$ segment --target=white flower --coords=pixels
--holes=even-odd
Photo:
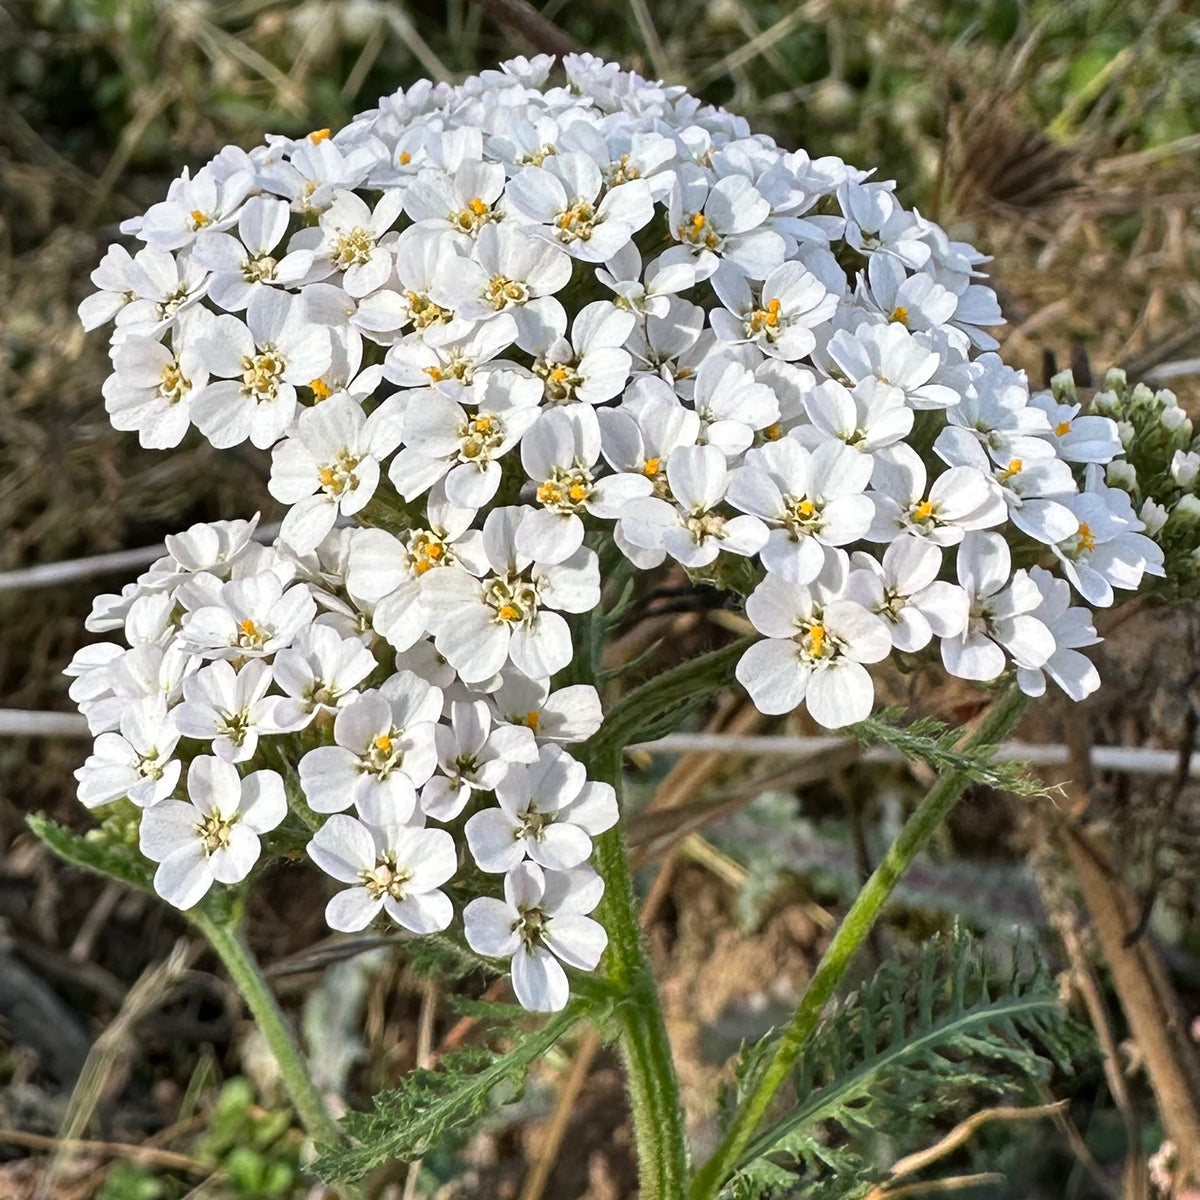
[[[964,633],[941,640],[941,655],[946,669],[956,677],[984,681],[997,678],[1006,668],[1006,650],[1018,667],[1035,669],[1043,666],[1055,651],[1055,639],[1044,623],[1031,614],[1042,604],[1042,594],[1024,569],[1013,573],[1008,545],[999,534],[972,531],[965,536],[958,549],[957,576],[969,599],[969,619]]]
[[[1046,689],[1045,677],[1049,676],[1072,700],[1080,701],[1100,687],[1100,676],[1090,659],[1078,652],[1079,648],[1101,642],[1092,624],[1091,613],[1084,607],[1070,607],[1071,594],[1068,582],[1056,578],[1043,568],[1034,566],[1029,572],[1030,578],[1039,589],[1043,599],[1032,615],[1043,623],[1051,633],[1056,647],[1053,653],[1040,668],[1017,667],[1017,679],[1022,691],[1031,696],[1042,696]]]
[[[231,764],[246,761],[253,757],[257,748],[260,732],[279,732],[273,716],[277,697],[266,697],[272,682],[272,669],[263,659],[252,659],[237,670],[227,661],[214,661],[183,681],[184,702],[173,711],[178,730],[182,735],[212,742],[212,753]]]
[[[744,451],[753,443],[755,433],[774,425],[780,418],[779,402],[771,388],[757,380],[753,373],[726,353],[712,354],[702,362],[695,373],[692,403],[702,422],[698,442],[716,446],[731,460]]]
[[[332,529],[338,514],[350,516],[360,511],[372,498],[379,480],[381,460],[389,455],[401,441],[403,414],[397,397],[386,400],[367,417],[359,403],[343,392],[301,412],[293,434],[274,447],[268,489],[277,500],[293,506],[285,516],[280,532],[281,538],[300,554],[312,550]]]
[[[616,520],[629,500],[650,495],[654,485],[643,471],[618,473],[596,479],[595,468],[601,449],[601,431],[595,412],[587,405],[577,404],[544,410],[521,442],[521,459],[527,475],[536,485],[535,497],[539,507],[527,515],[518,533],[518,549],[546,563],[562,562],[582,545],[585,532],[581,514],[585,512],[603,519]]]
[[[853,600],[827,597],[828,589],[788,583],[769,574],[747,599],[746,614],[765,639],[752,645],[739,660],[735,673],[760,711],[769,714],[790,712],[804,700],[813,719],[826,728],[838,728],[865,719],[870,713],[874,695],[872,679],[862,664],[880,661],[889,655],[893,641],[884,621]]]
[[[731,475],[728,500],[737,508],[760,518],[772,529],[760,556],[767,570],[792,583],[809,583],[818,576],[825,561],[824,546],[843,546],[862,538],[869,528],[876,511],[872,500],[863,494],[872,473],[872,461],[838,441],[824,441],[811,451],[789,436],[749,451],[742,465]]]
[[[872,376],[863,379],[849,389],[834,380],[826,380],[803,395],[804,410],[815,429],[842,442],[864,454],[870,454],[901,442],[911,432],[915,412],[905,404],[902,393]],[[807,433],[797,434],[807,445],[809,441]]]
[[[303,626],[309,623],[316,614],[316,604],[308,588],[302,584],[286,588],[276,573],[267,571],[219,585],[212,602],[184,615],[179,635],[183,644],[202,657],[228,659],[269,655],[289,644]]]
[[[848,245],[859,251],[871,254],[878,252],[894,256],[903,264],[914,269],[921,269],[930,258],[930,248],[923,239],[924,229],[911,214],[905,211],[895,199],[888,184],[865,183],[849,179],[838,188],[838,199],[846,219],[844,235]]]
[[[354,804],[365,822],[382,826],[408,822],[416,806],[416,789],[430,779],[437,762],[434,727],[442,712],[442,692],[407,671],[393,676],[377,691],[364,692],[338,712],[333,729],[335,746],[320,746],[306,753],[299,763],[299,778],[310,808],[319,813],[340,812]]]
[[[793,361],[807,356],[817,343],[811,329],[830,319],[838,306],[837,297],[828,293],[823,285],[800,262],[787,262],[768,273],[757,301],[745,277],[732,272],[719,272],[714,279],[714,287],[726,311],[714,310],[710,318],[717,337],[724,342],[751,342],[766,354]]]
[[[904,534],[896,538],[888,547],[881,562],[865,552],[855,552],[851,558],[852,571],[847,582],[847,596],[883,618],[889,626],[894,646],[901,651],[914,652],[924,648],[935,635],[941,638],[958,636],[965,631],[968,619],[968,597],[962,588],[937,578],[942,564],[942,549],[928,540]]]
[[[211,169],[203,168],[192,178],[187,170],[171,184],[168,199],[149,207],[142,220],[138,235],[153,247],[166,251],[177,250],[193,242],[204,231],[218,231],[231,227],[238,218],[241,207],[254,183],[254,175],[248,171],[239,172],[222,181]]]
[[[533,678],[547,678],[570,663],[572,650],[569,626],[556,609],[571,612],[589,612],[599,601],[599,567],[595,552],[583,547],[559,564],[543,564],[522,553],[516,546],[521,523],[532,510],[518,507],[492,509],[484,523],[484,548],[492,573],[479,580],[457,566],[429,573],[422,580],[423,596],[437,649],[467,684],[490,680],[510,659],[517,668]]]
[[[471,158],[458,163],[451,173],[430,169],[420,171],[403,194],[405,212],[415,222],[461,234],[475,236],[486,226],[501,219],[505,214],[493,207],[504,191],[505,175],[502,164]]]
[[[643,379],[635,382],[627,391],[625,401],[620,407],[599,409],[597,415],[601,430],[602,453],[615,471],[641,474],[650,479],[657,495],[664,496],[667,490],[666,464],[676,447],[696,445],[701,429],[701,420],[696,412],[680,403],[667,384],[657,379]]]
[[[154,876],[154,889],[172,905],[185,910],[194,906],[209,891],[213,883],[236,884],[245,879],[261,855],[260,836],[276,828],[288,813],[283,781],[275,771],[261,770],[240,779],[236,767],[220,758],[201,756],[193,760],[187,778],[188,801],[164,800],[143,812],[139,834],[139,848],[148,858],[160,864]]]
[[[580,970],[594,969],[608,941],[603,926],[585,915],[597,905],[603,892],[603,883],[590,869],[578,868],[569,872],[545,872],[534,863],[523,862],[504,877],[504,901],[487,897],[472,900],[462,911],[467,942],[475,952],[490,957],[511,957],[513,987],[518,1000],[528,1011],[561,1011],[569,998],[569,983],[560,962]]]
[[[544,745],[531,765],[513,764],[494,787],[499,807],[486,808],[469,818],[464,829],[470,850],[481,871],[509,872],[527,857],[547,870],[566,870],[582,864],[592,853],[592,837],[613,826],[619,817],[614,789],[609,784],[587,781],[585,767],[556,745]]]
[[[398,650],[406,650],[426,632],[427,613],[422,601],[420,579],[428,570],[459,565],[474,575],[484,575],[488,569],[480,532],[468,528],[475,516],[476,509],[456,507],[447,501],[439,485],[426,504],[429,527],[409,529],[401,539],[377,528],[353,530],[345,584],[351,596],[373,606],[372,626]]]
[[[296,278],[281,270],[274,252],[288,229],[289,207],[286,202],[260,195],[250,197],[242,208],[238,220],[238,237],[206,229],[196,240],[193,256],[199,264],[213,273],[207,291],[208,298],[221,309],[231,312],[243,311],[260,288],[294,283]]]
[[[181,321],[172,331],[171,349],[152,337],[130,336],[113,347],[113,372],[103,384],[105,407],[114,429],[138,432],[140,444],[145,448],[164,449],[178,445],[189,428],[191,401],[207,384],[208,372],[198,339],[204,327],[203,321]],[[198,314],[198,310],[188,310],[187,315]]]
[[[279,650],[273,659],[272,670],[275,681],[287,695],[275,698],[273,721],[278,728],[290,731],[306,727],[314,718],[333,716],[358,696],[357,687],[376,669],[377,661],[359,638],[343,638],[332,626],[313,624],[300,630],[290,647]]]
[[[551,692],[549,680],[533,680],[512,668],[501,672],[502,684],[489,698],[502,719],[511,723],[524,725],[533,731],[538,740],[571,743],[585,741],[600,729],[603,717],[602,707],[596,689],[590,685],[571,685]]]
[[[376,291],[386,283],[392,271],[392,258],[385,234],[396,223],[405,197],[397,190],[385,191],[373,210],[353,192],[341,190],[334,193],[332,201],[321,215],[318,229],[304,231],[293,238],[285,264],[295,255],[299,257],[311,251],[311,261],[318,275],[337,270],[342,272],[340,282],[347,295],[357,299]]]
[[[881,325],[861,325],[852,332],[844,329],[837,330],[826,345],[826,354],[852,385],[870,377],[903,392],[907,405],[918,410],[951,408],[959,402],[959,395],[951,387],[933,381],[942,363],[939,355],[916,335],[911,334],[902,325],[893,322]]]
[[[572,257],[597,264],[609,260],[651,219],[654,209],[652,196],[646,181],[638,179],[605,190],[599,166],[585,154],[567,152],[547,159],[544,167],[527,167],[510,179],[506,195],[511,207],[534,223],[530,230],[561,245]]]
[[[712,183],[701,173],[680,173],[670,195],[667,216],[671,235],[698,258],[702,278],[723,266],[730,272],[752,279],[763,279],[783,261],[787,247],[781,234],[764,226],[771,213],[771,203],[742,175],[729,175]]]
[[[671,296],[692,287],[698,280],[696,261],[684,248],[674,248],[654,259],[646,266],[644,277],[642,259],[635,243],[631,241],[624,246],[596,272],[597,279],[616,294],[615,305],[640,316],[667,317],[671,310]]]
[[[552,243],[531,235],[527,227],[509,222],[488,223],[479,228],[471,258],[460,258],[434,282],[434,289],[463,320],[476,321],[489,319],[499,312],[510,313],[517,323],[517,345],[526,350],[549,341],[547,330],[567,328],[566,313],[555,296],[571,278],[572,258]]]
[[[928,489],[926,467],[918,454],[906,444],[900,443],[889,448],[887,452],[876,456],[872,478],[877,516],[866,536],[872,541],[889,542],[900,532],[908,532],[942,546],[955,545],[961,541],[966,531],[1000,525],[1006,517],[1005,498],[991,475],[973,466],[954,467],[940,475]]]
[[[490,376],[486,388],[477,397],[479,408],[470,416],[461,405],[436,392],[420,391],[411,394],[404,427],[404,446],[394,458],[388,476],[401,495],[410,501],[444,478],[445,494],[451,503],[464,508],[478,509],[493,499],[503,474],[499,459],[514,447],[537,419],[537,381],[506,373]]]
[[[420,797],[421,808],[427,816],[440,821],[448,821],[459,815],[475,791],[491,791],[497,788],[513,764],[536,761],[538,752],[533,733],[523,725],[494,724],[487,702],[481,700],[470,702],[456,702],[451,705],[451,725],[439,724],[436,729],[438,764],[442,774],[434,775],[425,786]]]
[[[209,441],[218,448],[228,448],[249,439],[257,447],[267,449],[285,433],[296,411],[296,384],[306,384],[321,375],[330,365],[332,351],[328,330],[307,320],[301,305],[288,294],[275,290],[257,292],[247,308],[246,323],[229,314],[215,318],[201,341],[201,349],[211,374],[219,378],[193,399],[192,419]]]
[[[566,318],[564,314],[541,332],[541,340],[529,345],[528,350],[536,356],[532,371],[544,381],[545,400],[551,404],[564,404],[576,401],[596,405],[611,399],[622,391],[629,376],[632,360],[624,345],[635,323],[634,315],[603,301],[596,301],[583,307],[571,325],[571,342],[565,338]]]
[[[1048,438],[1059,458],[1069,462],[1106,464],[1123,452],[1115,421],[1103,416],[1080,415],[1081,404],[1059,404],[1049,392],[1034,394],[1029,403],[1046,414],[1050,430]]]
[[[118,343],[126,337],[138,335],[156,337],[175,324],[183,313],[198,303],[208,287],[210,273],[190,256],[178,255],[147,245],[134,256],[128,277],[131,294],[116,313],[116,329],[113,340]]]
[[[1071,537],[1078,530],[1078,521],[1065,501],[1078,491],[1070,466],[1052,455],[1025,458],[1005,453],[993,455],[1001,461],[991,471],[1007,506],[1009,518],[1023,533],[1047,546]],[[980,444],[963,430],[947,425],[935,442],[934,450],[953,467],[968,466],[982,472],[989,468],[988,457]],[[1034,441],[1039,448],[1046,448],[1046,442]]]
[[[330,928],[343,932],[356,932],[364,928],[383,911],[397,924],[420,935],[444,930],[453,918],[453,904],[440,887],[457,871],[457,855],[452,837],[447,832],[401,824],[369,825],[345,814],[332,815],[309,841],[308,854],[319,867],[338,881],[353,885],[332,897],[324,911]]]
[[[1144,574],[1159,575],[1163,574],[1163,554],[1161,548],[1141,531],[1144,527],[1136,515],[1127,491],[1106,486],[1097,467],[1089,472],[1087,488],[1083,493],[1061,499],[1077,519],[1078,528],[1072,535],[1051,546],[1069,581],[1088,603],[1102,608],[1114,604],[1114,589],[1135,590],[1140,586]]]
[[[713,511],[723,502],[731,480],[724,454],[715,446],[681,446],[670,455],[665,472],[674,503],[654,497],[627,502],[619,525],[632,545],[661,555],[666,553],[688,568],[709,566],[723,550],[746,557],[757,553],[768,540],[769,530],[756,516],[741,515],[730,518]]]
[[[160,803],[174,791],[181,769],[181,763],[172,757],[180,736],[174,720],[161,697],[153,696],[126,706],[120,720],[120,732],[103,732],[96,740],[93,753],[74,774],[79,783],[77,794],[81,803],[92,809],[125,797],[141,809]]]

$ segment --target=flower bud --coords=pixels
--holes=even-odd
[[[1200,497],[1189,493],[1181,496],[1172,509],[1169,518],[1169,523],[1173,530],[1200,525]]]
[[[1105,477],[1108,485],[1132,492],[1137,487],[1137,473],[1132,464],[1122,459],[1117,459],[1107,465]]]
[[[1149,536],[1154,537],[1160,532],[1166,523],[1168,516],[1167,508],[1148,496],[1143,503],[1138,515],[1145,528],[1144,532]]]
[[[1190,488],[1195,482],[1200,472],[1200,454],[1176,450],[1171,460],[1170,473],[1174,482],[1182,488]]]
[[[1074,404],[1078,400],[1076,386],[1071,369],[1066,369],[1055,374],[1050,381],[1051,392],[1055,400],[1061,404]]]
[[[1104,391],[1123,395],[1127,389],[1127,378],[1126,373],[1122,368],[1113,367],[1106,372],[1103,384]]]
[[[1092,414],[1104,416],[1116,419],[1123,411],[1122,401],[1117,393],[1109,390],[1105,390],[1096,394],[1092,399],[1089,410]]]
[[[1128,452],[1135,441],[1137,432],[1135,427],[1131,422],[1122,420],[1117,422],[1118,428],[1118,434],[1123,447]]]
[[[1162,409],[1159,418],[1160,423],[1165,430],[1172,433],[1186,427],[1189,438],[1191,433],[1191,423],[1185,411],[1177,405],[1171,405]]]

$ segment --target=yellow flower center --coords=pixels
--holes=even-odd
[[[909,320],[909,312],[907,306],[896,306],[888,318],[890,322],[898,323],[907,328]]]

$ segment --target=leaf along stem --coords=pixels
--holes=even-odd
[[[697,1172],[690,1194],[691,1200],[711,1200],[737,1168],[751,1139],[780,1087],[788,1078],[857,951],[877,921],[889,897],[918,854],[960,798],[971,779],[964,770],[944,773],[921,801],[854,902],[819,963],[800,1004],[751,1090],[735,1113],[726,1134],[711,1159]],[[1014,728],[1028,701],[1015,685],[999,696],[964,749],[997,745]]]

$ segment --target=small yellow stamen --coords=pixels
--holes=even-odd
[[[199,230],[204,228],[212,223],[212,218],[199,209],[191,211],[190,215],[194,230]]]
[[[536,732],[540,719],[540,713],[537,711],[530,711],[525,714],[524,724],[532,730]]]
[[[1078,550],[1089,553],[1095,549],[1096,543],[1095,538],[1088,524],[1080,522],[1078,533]]]
[[[324,487],[331,487],[335,486],[337,481],[333,470],[327,466],[322,466],[319,471],[318,476],[320,484]]]
[[[820,624],[815,624],[810,627],[808,631],[810,642],[810,652],[813,657],[821,657],[824,652],[827,634],[824,626]]]
[[[467,207],[477,216],[485,214],[488,210],[488,206],[480,197],[475,197],[468,201]]]
[[[1063,436],[1069,432],[1071,428],[1071,421],[1063,421],[1056,426],[1054,431],[1056,436]]]
[[[896,306],[890,315],[889,320],[891,322],[898,323],[906,327],[908,326],[909,316],[909,312],[906,306]]]
[[[320,143],[330,138],[331,132],[329,128],[323,128],[311,132],[308,136],[308,140],[315,145]]]
[[[322,379],[315,379],[310,382],[309,386],[317,400],[320,401],[327,399],[332,393],[332,389]]]
[[[411,154],[406,151],[402,151],[398,156],[398,161],[400,165],[407,165],[411,162],[412,158]]]
[[[924,500],[917,505],[913,511],[914,518],[918,521],[926,521],[933,515],[934,507],[933,503],[928,500]]]
[[[1014,458],[999,476],[1000,481],[1005,481],[1020,473],[1023,467],[1022,459]]]
[[[810,499],[804,499],[799,503],[797,511],[802,519],[809,519],[813,517],[816,511],[815,505]]]
[[[588,490],[583,484],[572,484],[569,489],[568,494],[571,501],[577,503],[584,501],[587,498]]]
[[[444,555],[444,546],[439,542],[432,542],[425,548],[425,555],[436,562]]]
[[[492,417],[485,415],[478,415],[473,422],[474,430],[477,432],[486,433],[490,432],[492,427]]]
[[[768,441],[778,441],[783,435],[783,431],[781,425],[777,423],[768,426],[762,431],[764,439]]]
[[[562,497],[561,489],[554,482],[546,482],[538,486],[536,494],[538,501],[543,504],[554,504],[560,502]]]
[[[436,366],[431,366],[423,369],[424,373],[430,377],[431,381],[435,383],[443,381],[446,377],[445,372],[440,368]]]
[[[516,607],[506,604],[500,607],[498,611],[498,615],[502,620],[507,622],[516,620],[519,616],[519,611]]]
[[[247,618],[240,622],[239,627],[244,635],[248,638],[259,638],[262,636],[260,630],[252,619]]]
[[[373,743],[376,749],[385,754],[391,754],[393,744],[390,736],[386,734],[382,734],[375,738]]]
[[[697,212],[693,216],[691,221],[693,234],[699,234],[706,224],[706,217],[701,213]]]
[[[660,473],[661,465],[661,459],[658,457],[652,457],[647,459],[641,473],[648,477],[653,478]]]

